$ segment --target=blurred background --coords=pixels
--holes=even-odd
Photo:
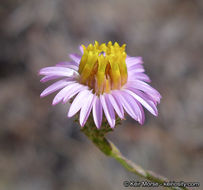
[[[203,1],[199,0],[124,0],[76,0],[1,0],[0,9],[0,159],[0,190],[96,190],[108,189],[113,190],[128,189],[123,187],[123,181],[140,179],[124,170],[115,160],[106,157],[81,133],[78,125],[74,123],[73,119],[67,119],[66,116],[69,105],[63,105],[51,106],[54,94],[40,100],[39,94],[50,84],[43,84],[39,82],[38,70],[43,67],[54,65],[58,62],[68,60],[68,53],[79,52],[78,47],[81,43],[87,44],[96,40],[100,42],[117,41],[121,44],[127,43],[127,54],[134,56],[143,56],[147,74],[152,78],[152,85],[161,93],[163,97],[159,106],[159,116],[156,118],[146,112],[146,121],[143,127],[129,117],[112,133],[107,136],[118,146],[125,156],[144,167],[176,181],[199,182],[203,184],[203,137],[203,85]]]

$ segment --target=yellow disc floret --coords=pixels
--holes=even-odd
[[[127,81],[128,74],[125,60],[126,60],[125,44],[120,46],[116,41],[113,46],[111,40],[107,45],[103,42],[100,46],[96,40],[94,45],[90,44],[86,47],[82,44],[83,50],[83,55],[80,62],[79,69],[80,78],[79,79],[80,83],[87,85],[97,94],[108,93],[112,90],[116,89],[120,89]]]

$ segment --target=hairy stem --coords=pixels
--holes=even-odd
[[[151,171],[147,170],[145,170],[140,166],[129,160],[125,157],[124,157],[116,146],[111,142],[104,137],[104,135],[102,135],[99,133],[98,132],[95,136],[94,133],[89,133],[89,130],[86,130],[84,127],[82,130],[89,139],[106,155],[111,157],[117,160],[124,168],[133,173],[152,182],[154,182],[162,185],[166,182],[170,182],[169,181],[168,179],[157,174]],[[189,188],[183,187],[164,187],[167,189],[179,190],[182,189],[186,190]]]
[[[155,182],[162,185],[166,182],[170,182],[169,181],[168,179],[157,174],[151,171],[147,170],[145,170],[140,166],[129,160],[121,154],[117,147],[111,142],[109,142],[110,145],[112,149],[110,156],[117,160],[121,165],[129,171],[136,174],[137,175],[148,180],[152,182]],[[171,189],[175,190],[182,189],[187,190],[187,188],[183,187],[180,188],[176,187],[171,187],[166,189]]]
[[[108,140],[105,136],[108,132],[112,131],[106,120],[103,120],[101,127],[99,130],[96,128],[94,123],[93,118],[89,118],[86,124],[81,130],[104,154],[113,158],[119,162],[122,166],[130,172],[131,172],[135,174],[152,182],[158,183],[158,184],[163,186],[164,187],[164,183],[169,181],[168,179],[148,170],[145,170],[140,166],[129,160],[125,157],[123,156],[119,150],[112,142]],[[167,189],[179,190],[181,189],[188,190],[188,188],[184,187],[165,187]],[[120,124],[120,120],[118,118],[116,121],[116,126]],[[78,118],[76,118],[77,122]]]

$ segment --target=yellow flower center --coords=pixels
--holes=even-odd
[[[116,41],[113,46],[111,40],[107,45],[103,42],[100,46],[96,40],[94,45],[90,44],[86,47],[82,44],[83,50],[83,55],[80,62],[79,69],[80,78],[79,79],[80,83],[87,85],[97,94],[108,93],[111,91],[109,90],[120,89],[127,81],[127,77],[128,77],[126,64],[125,60],[126,60],[125,44],[120,46]]]

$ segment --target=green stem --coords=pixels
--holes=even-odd
[[[137,175],[150,181],[153,182],[164,185],[163,184],[166,182],[170,182],[169,181],[168,179],[157,174],[151,171],[145,170],[140,166],[129,160],[121,154],[117,147],[111,142],[109,142],[110,145],[112,149],[110,156],[117,160],[121,165],[129,171],[136,174]],[[183,187],[180,188],[176,187],[171,187],[167,189],[179,190],[177,189],[182,189],[187,190],[187,188]]]
[[[105,138],[105,135],[112,130],[108,124],[107,120],[103,119],[101,127],[99,130],[96,128],[92,117],[90,117],[86,123],[86,124],[81,130],[101,151],[106,155],[111,157],[118,161],[121,165],[129,171],[135,174],[152,182],[158,183],[158,184],[163,186],[164,187],[164,183],[169,181],[168,179],[148,170],[145,170],[140,166],[127,159],[127,158],[123,156],[119,150],[112,142]],[[165,187],[167,189],[178,190],[182,189],[184,190],[188,190],[188,188],[184,187]],[[116,126],[120,124],[120,120],[118,117],[116,120]],[[78,117],[77,116],[76,121],[78,121]]]
[[[84,127],[81,131],[84,132],[87,137],[101,150],[104,154],[113,158],[118,161],[121,165],[129,171],[136,174],[137,175],[150,181],[153,182],[163,185],[165,182],[169,182],[169,180],[168,179],[157,174],[151,171],[145,170],[140,166],[127,159],[127,158],[123,156],[119,150],[113,143],[109,141],[104,137],[105,133],[101,132],[99,131],[101,130],[93,130],[89,128]],[[186,190],[189,188],[183,187],[179,187],[181,188],[175,187],[164,187],[167,189],[179,190],[182,189]]]

